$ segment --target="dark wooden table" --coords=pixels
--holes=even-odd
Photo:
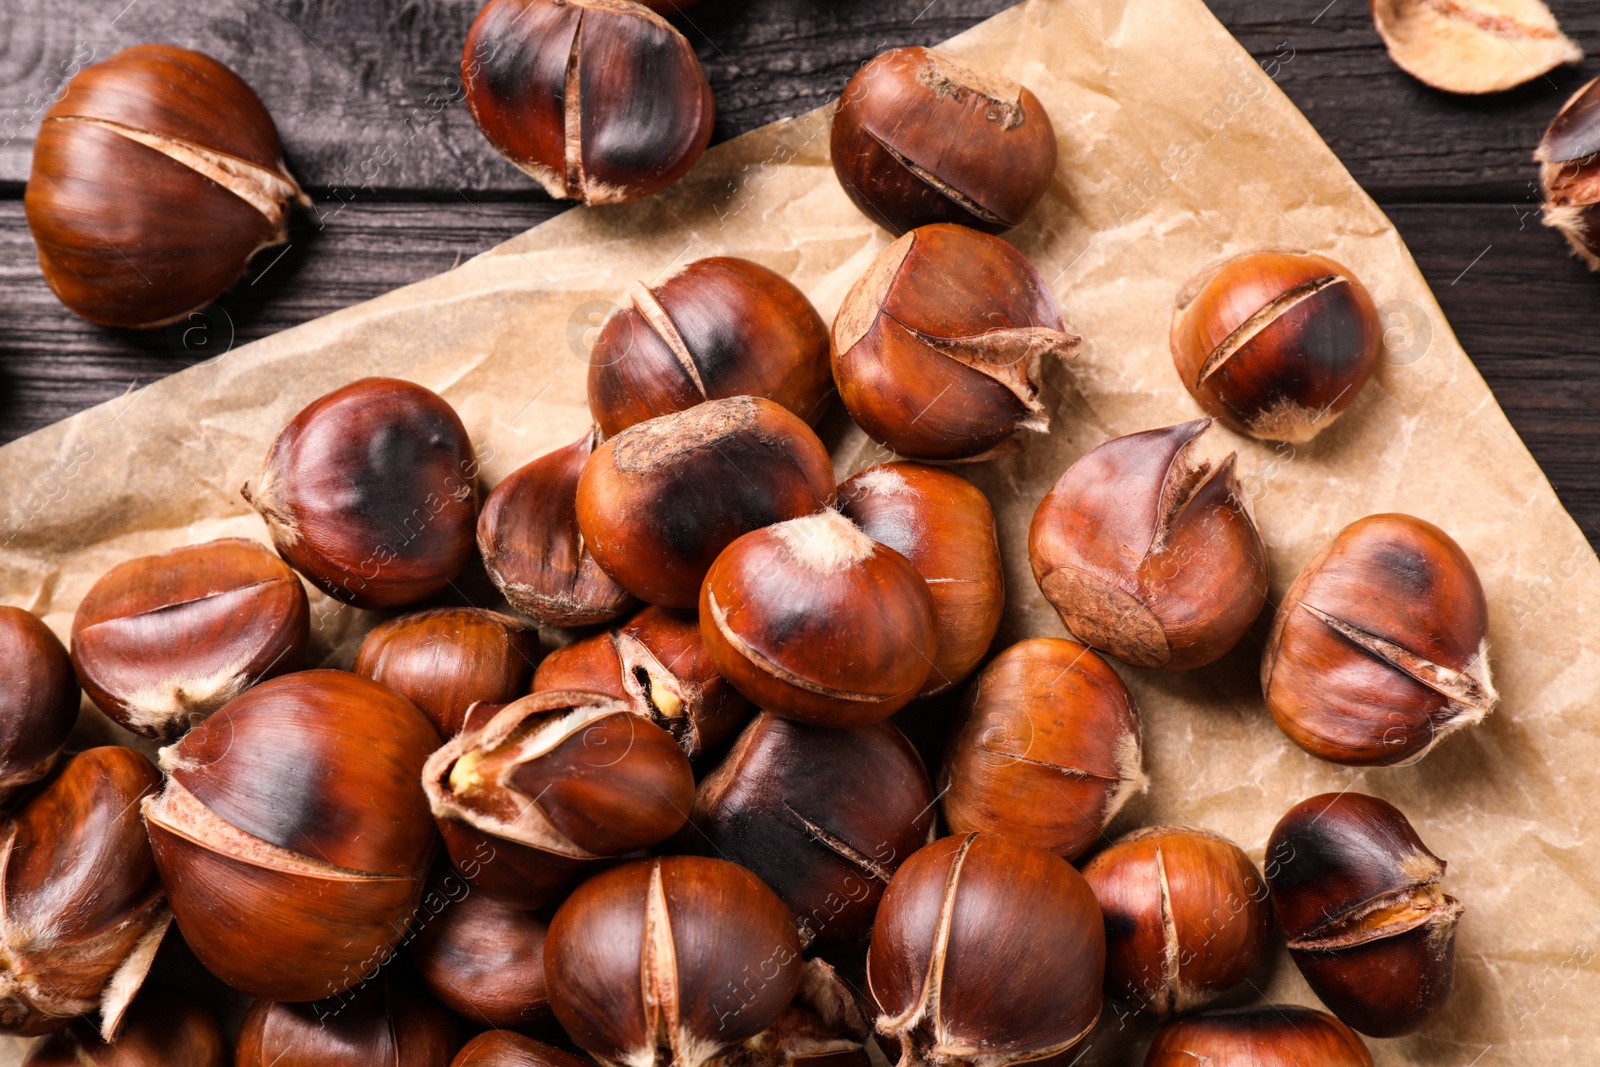
[[[442,271],[561,210],[488,147],[460,100],[459,52],[477,0],[6,0],[0,7],[0,442],[235,346]],[[1389,63],[1362,0],[1209,0],[1215,13],[1257,58],[1274,63],[1275,77],[1404,235],[1461,340],[1592,543],[1600,539],[1600,281],[1569,256],[1560,236],[1540,226],[1532,149],[1561,102],[1600,67],[1600,59],[1488,99],[1458,99],[1421,86]],[[299,222],[287,253],[259,256],[252,274],[212,311],[171,329],[141,334],[95,328],[64,311],[41,279],[20,204],[42,100],[58,89],[63,66],[146,40],[173,42],[207,51],[233,66],[257,90],[279,123],[291,167],[318,202],[315,214]],[[830,101],[861,62],[887,46],[940,41],[1009,6],[1012,0],[709,0],[677,20],[698,49],[716,93],[718,141]],[[1570,36],[1600,52],[1600,7],[1587,0],[1550,0]]]

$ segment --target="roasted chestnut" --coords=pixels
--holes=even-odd
[[[1439,886],[1447,865],[1427,849],[1403,812],[1382,799],[1345,791],[1313,797],[1293,807],[1276,825],[1267,846],[1267,876],[1272,902],[1287,937],[1290,954],[1314,992],[1345,1024],[1374,1037],[1391,1037],[1413,1032],[1446,1003],[1453,986],[1456,928],[1464,907]]]
[[[1233,430],[1259,439],[1299,443],[1312,439],[1352,404],[1376,366],[1384,332],[1369,290],[1345,267],[1322,255],[1301,251],[1260,250],[1215,263],[1185,287],[1177,299],[1169,342],[1180,379],[1203,409]]]
[[[240,696],[160,753],[166,788],[142,805],[154,855],[184,939],[205,968],[234,988],[265,999],[304,1001],[340,994],[384,962],[403,936],[422,892],[437,840],[419,780],[424,762],[440,741],[417,708],[390,689],[351,673],[317,669],[268,680]]]
[[[1057,158],[1055,131],[1039,100],[1028,89],[999,74],[974,68],[944,53],[921,47],[902,47],[885,52],[864,65],[847,83],[832,121],[831,156],[834,171],[848,196],[869,218],[897,235],[930,223],[955,223],[996,234],[1016,226],[1043,197],[1051,182]]]
[[[752,394],[774,401],[812,425],[818,422],[833,386],[828,365],[828,327],[803,293],[779,274],[749,260],[715,256],[691,262],[651,287],[638,282],[628,291],[627,303],[603,323],[589,357],[588,398],[593,418],[608,438],[641,421],[687,409],[705,400]]]
[[[450,1067],[588,1067],[588,1061],[565,1051],[516,1033],[502,1030],[496,1030],[480,1034],[465,1045],[451,1062]]]
[[[462,78],[470,113],[490,143],[554,197],[594,204],[632,201],[662,190],[682,177],[703,153],[712,132],[713,102],[709,84],[691,44],[658,13],[626,0],[490,0],[469,29],[462,56]]]
[[[1106,989],[1136,1010],[1162,1019],[1192,1011],[1245,980],[1264,962],[1271,948],[1271,914],[1266,883],[1245,853],[1230,840],[1203,830],[1159,825],[1129,833],[1098,854],[1082,871],[1104,914],[1107,944]]]
[[[447,874],[430,885],[430,895],[438,904],[435,915],[419,917],[411,947],[411,958],[428,989],[445,1005],[474,1024],[495,1028],[520,1028],[544,1019],[550,1013],[543,966],[547,922],[534,913],[507,905],[482,892],[473,891],[455,875]]]
[[[831,368],[847,411],[870,437],[908,458],[941,461],[978,460],[1017,451],[1019,430],[1047,431],[1049,417],[1039,398],[1041,359],[1046,355],[1068,355],[1080,340],[1067,334],[1047,284],[1027,258],[1005,241],[961,226],[939,224],[912,230],[888,247],[848,292],[832,327]]]
[[[1280,727],[1298,746],[1323,759],[1354,765],[1405,765],[1419,760],[1452,733],[1482,721],[1498,703],[1487,660],[1488,611],[1484,591],[1469,559],[1453,539],[1427,521],[1403,514],[1381,514],[1353,522],[1305,566],[1281,601],[1264,653],[1261,674],[1266,701]]]
[[[141,992],[128,1011],[122,1030],[113,1043],[108,1043],[82,1019],[35,1044],[23,1060],[22,1067],[225,1067],[225,1046],[219,1025],[211,1013],[188,999],[163,989],[151,988]]]
[[[938,649],[933,603],[926,583],[906,558],[873,540],[836,511],[826,510],[748,533],[724,549],[704,579],[699,619],[705,646],[716,669],[757,706],[783,716],[827,727],[863,726],[885,719],[914,698],[928,677]]]
[[[1047,850],[1071,861],[1092,846],[1129,797],[1147,787],[1142,770],[1139,720],[1127,690],[1115,672],[1089,648],[1067,639],[1035,638],[1016,643],[996,657],[973,682],[966,697],[965,716],[948,743],[942,779],[942,812],[953,832],[982,831],[997,833]]]
[[[259,999],[248,1012],[238,1035],[235,1067],[388,1067],[448,1067],[464,1038],[460,1021],[391,968],[386,968],[342,996],[309,1003],[277,1003]]]
[[[603,569],[625,589],[647,602],[688,609],[697,603],[701,582],[716,556],[742,533],[815,512],[832,500],[835,479],[827,450],[803,421],[772,401],[742,396],[706,402],[684,411],[637,424],[599,447],[584,467],[577,489],[578,523],[586,546]]]
[[[287,171],[276,127],[258,98],[236,74],[210,56],[170,45],[148,44],[123,50],[79,73],[45,114],[36,141],[23,205],[45,279],[67,307],[84,318],[106,326],[148,328],[170,324],[221,296],[241,275],[257,250],[287,241],[287,218],[294,204],[311,203]]]
[[[909,857],[894,877],[879,907],[867,960],[868,990],[878,1009],[876,1032],[901,1044],[901,1067],[994,1067],[1043,1059],[1069,1050],[1088,1034],[1101,1014],[1106,945],[1100,910],[1087,883],[1068,863],[1044,851],[996,834],[965,834],[940,839]]]
[[[997,631],[1004,605],[1004,582],[994,514],[983,492],[954,473],[914,463],[895,462],[868,468],[839,485],[837,509],[873,539],[906,557],[925,580],[932,598],[938,649],[920,697],[944,692],[967,677],[987,652]]]
[[[61,1030],[77,1017],[99,1011],[101,1037],[108,1041],[119,1033],[124,1013],[143,982],[171,918],[137,811],[140,799],[157,789],[161,777],[147,759],[128,748],[92,747],[67,761],[57,776],[8,819],[0,833],[0,1031],[29,1036]]]
[[[824,960],[812,958],[803,963],[799,988],[793,1000],[771,1027],[740,1045],[722,1061],[725,1067],[868,1067],[872,1061],[867,1050],[872,1043],[871,1024],[855,991]]]
[[[392,378],[364,378],[326,394],[302,410],[277,437],[258,476],[242,488],[242,495],[263,516],[277,550],[292,566],[330,596],[362,608],[385,609],[409,605],[445,589],[473,556],[479,464],[460,418],[442,398],[422,386]]]
[[[630,862],[600,873],[579,886],[554,914],[546,944],[546,978],[555,1015],[573,1041],[601,1061],[640,1067],[703,1067],[776,1024],[796,992],[801,977],[800,943],[786,906],[749,871],[721,859],[675,856]]]
[[[46,776],[56,764],[79,713],[80,691],[67,650],[49,627],[29,611],[11,606],[0,606],[0,807],[5,807],[23,789]]]
[[[1099,446],[1070,466],[1038,506],[1029,531],[1029,557],[1039,586],[1073,636],[1134,666],[1186,670],[1214,662],[1237,645],[1265,604],[1269,578],[1267,553],[1235,474],[1235,453],[1209,457],[1202,451],[1211,420],[1206,419],[1116,438]]]
[[[118,723],[143,736],[169,742],[260,680],[300,669],[309,640],[309,604],[298,576],[258,542],[234,537],[125,561],[104,574],[81,600],[72,627],[72,663],[94,704]]]
[[[1577,255],[1593,270],[1600,270],[1600,228],[1596,205],[1600,203],[1600,120],[1595,116],[1600,105],[1600,78],[1585,85],[1566,102],[1544,135],[1534,156],[1539,163],[1544,197],[1543,223],[1561,232]]]
[[[469,707],[478,702],[508,703],[525,693],[538,656],[537,635],[503,614],[472,608],[445,608],[404,615],[381,624],[368,633],[357,651],[353,671],[383,684],[413,702],[427,717],[441,736],[447,739],[459,732]]]
[[[1144,1067],[1275,1067],[1373,1067],[1373,1059],[1360,1038],[1340,1021],[1325,1013],[1294,1005],[1268,1005],[1257,1007],[1209,1012],[1169,1023],[1159,1032],[1144,1061]]]

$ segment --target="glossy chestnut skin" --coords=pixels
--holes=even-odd
[[[1263,963],[1271,949],[1271,917],[1267,885],[1246,854],[1233,842],[1205,830],[1157,825],[1125,835],[1092,859],[1082,870],[1104,914],[1107,938],[1106,991],[1143,1013],[1162,1019],[1192,1011],[1246,980]]]
[[[1405,765],[1419,760],[1452,733],[1482,721],[1498,704],[1487,657],[1488,610],[1483,588],[1469,558],[1456,542],[1432,523],[1404,514],[1380,514],[1353,522],[1304,567],[1280,603],[1261,663],[1262,688],[1275,720],[1293,742],[1319,758],[1352,765]]]
[[[169,742],[260,680],[300,670],[310,638],[309,600],[296,573],[258,542],[232,537],[121,562],[100,578],[79,603],[71,633],[73,666],[93,702],[114,721],[143,736]]]
[[[937,224],[910,231],[884,250],[847,294],[832,327],[831,356],[834,377],[846,409],[868,435],[906,458],[948,462],[984,459],[1017,451],[1020,430],[1047,431],[1048,415],[1039,398],[1041,358],[1069,354],[1079,341],[1067,333],[1045,280],[1022,254],[1003,240],[961,226]]]
[[[919,697],[942,693],[965,679],[987,652],[997,631],[1005,603],[1004,581],[993,511],[984,493],[958,475],[922,464],[894,462],[865,469],[839,485],[837,509],[871,538],[906,557],[926,581],[933,601],[938,650]]]
[[[588,1061],[563,1050],[513,1032],[497,1030],[479,1034],[466,1044],[451,1062],[450,1067],[588,1067]]]
[[[1203,409],[1233,430],[1263,440],[1305,443],[1335,421],[1354,401],[1375,368],[1382,345],[1382,328],[1370,292],[1347,268],[1319,253],[1262,249],[1212,265],[1179,294],[1171,327],[1171,350],[1180,379]]]
[[[581,884],[556,912],[546,942],[546,974],[553,1012],[573,1041],[600,1061],[640,1067],[702,1067],[776,1023],[798,989],[801,974],[800,943],[786,906],[750,872],[724,860],[676,856],[630,862],[610,869]]]
[[[524,1027],[549,1016],[543,959],[548,923],[535,913],[512,907],[482,892],[473,891],[456,876],[446,875],[429,885],[437,907],[436,914],[419,919],[411,945],[411,958],[426,987],[446,1006],[475,1025],[496,1028]]]
[[[752,261],[731,257],[713,257],[693,261],[652,286],[633,284],[622,306],[603,323],[589,357],[588,394],[591,413],[605,435],[611,437],[639,422],[686,409],[706,400],[750,394],[774,401],[811,425],[819,421],[833,387],[828,361],[828,327],[803,293],[784,277]]]
[[[459,733],[469,707],[476,702],[507,703],[525,693],[539,654],[538,635],[504,614],[473,608],[444,608],[408,614],[386,621],[370,631],[359,646],[352,670],[387,686],[417,705],[443,739]]]
[[[1030,527],[1029,554],[1035,579],[1069,631],[1080,640],[1134,666],[1185,670],[1216,662],[1240,641],[1265,604],[1269,578],[1267,552],[1236,477],[1234,452],[1208,458],[1202,450],[1212,420],[1206,419],[1116,438],[1099,446],[1070,466],[1039,504]]]
[[[580,474],[599,440],[593,431],[581,439],[526,464],[503,479],[485,499],[477,530],[477,544],[488,574],[513,608],[543,625],[564,627],[604,623],[621,615],[634,603],[631,596],[602,570],[579,531],[577,520],[577,490]]]
[[[534,692],[565,689],[598,692],[629,703],[634,711],[670,733],[691,760],[720,745],[751,717],[755,708],[717,672],[706,649],[695,613],[650,606],[620,625],[554,650],[541,663],[532,680]]]
[[[813,957],[803,963],[799,987],[791,1003],[768,1029],[739,1046],[722,1061],[725,1067],[870,1067],[868,1047],[872,1042],[872,1025],[855,990],[826,961]]]
[[[144,990],[130,1008],[121,1031],[114,1043],[108,1043],[83,1019],[35,1044],[22,1061],[22,1067],[224,1067],[226,1046],[219,1025],[211,1013],[190,1000],[164,989],[151,988]]]
[[[287,217],[295,204],[311,204],[285,168],[277,130],[259,99],[236,74],[208,55],[168,45],[148,44],[126,49],[81,71],[45,114],[36,142],[23,205],[46,281],[69,309],[92,322],[115,327],[152,328],[172,323],[213,301],[238,280],[257,250],[287,241]]]
[[[772,401],[742,396],[702,403],[688,410],[637,424],[599,447],[584,467],[577,489],[578,523],[588,550],[612,578],[641,600],[670,607],[691,608],[698,602],[701,582],[719,553],[743,533],[815,512],[832,500],[834,483],[831,460],[823,444],[803,421]]]
[[[887,718],[913,698],[924,685],[938,651],[934,606],[926,583],[908,559],[874,541],[837,512],[826,510],[749,533],[727,547],[708,571],[701,595],[699,619],[705,646],[716,669],[757,706],[779,715],[820,726],[839,728],[861,727]]]
[[[50,629],[33,613],[13,606],[0,606],[0,807],[8,806],[21,790],[45,777],[58,761],[78,715],[81,691],[66,648]]]
[[[1326,1013],[1294,1005],[1269,1005],[1256,1007],[1209,1012],[1169,1023],[1159,1032],[1144,1061],[1144,1067],[1193,1067],[1197,1064],[1234,1067],[1373,1067],[1373,1059],[1360,1038],[1341,1022]]]
[[[1439,887],[1447,865],[1428,850],[1404,814],[1386,801],[1356,792],[1322,794],[1297,804],[1278,822],[1267,845],[1267,875],[1274,907],[1288,939],[1289,952],[1314,992],[1346,1025],[1374,1037],[1394,1037],[1415,1031],[1446,1003],[1453,985],[1456,928],[1464,907]]]
[[[852,201],[872,220],[897,235],[930,223],[955,223],[996,235],[1017,225],[1043,197],[1052,180],[1057,158],[1056,134],[1041,103],[1028,89],[997,73],[975,69],[940,51],[906,46],[885,52],[865,64],[845,87],[832,123],[831,157],[835,174]]]
[[[1093,1027],[1101,1012],[1106,945],[1100,911],[1086,881],[1067,863],[1041,850],[996,834],[968,834],[942,838],[910,856],[896,874],[879,907],[867,961],[867,987],[878,1008],[877,1033],[900,1043],[902,1067],[1020,1063],[1059,1054],[1075,1046]]]
[[[462,56],[462,74],[468,106],[485,138],[554,197],[596,204],[630,202],[666,188],[688,172],[710,142],[714,109],[709,83],[689,42],[657,13],[626,0],[490,0],[469,29]]]
[[[142,805],[153,851],[183,937],[203,965],[226,984],[264,1000],[308,1001],[344,992],[385,959],[405,932],[423,890],[437,840],[419,780],[425,759],[440,744],[436,733],[415,706],[382,685],[346,672],[315,669],[270,680],[246,692],[160,753],[166,788]]]
[[[463,1041],[462,1023],[408,979],[387,968],[345,995],[310,1003],[277,1003],[259,999],[249,1010],[239,1033],[234,1067],[390,1067],[448,1067]]]
[[[1595,79],[1582,87],[1566,102],[1544,135],[1534,157],[1540,163],[1541,183],[1544,194],[1544,224],[1561,232],[1575,252],[1591,270],[1600,270],[1600,159],[1600,125],[1594,118],[1600,105],[1600,79]]]
[[[447,588],[473,554],[479,464],[463,424],[448,403],[426,388],[396,378],[364,378],[328,393],[300,411],[273,442],[261,473],[241,489],[242,495],[263,516],[278,552],[298,571],[329,596],[365,609],[391,609],[415,603]]]
[[[68,760],[57,775],[8,818],[0,837],[0,1032],[30,1036],[62,1030],[75,1018],[98,1010],[101,1037],[115,1037],[130,1001],[142,983],[171,918],[137,811],[140,799],[158,788],[161,776],[144,756],[120,746],[88,749]]]
[[[1032,638],[1013,645],[990,662],[968,689],[963,719],[948,743],[941,781],[942,813],[951,831],[998,833],[1073,860],[1089,849],[1128,799],[1147,785],[1141,767],[1140,723],[1128,692],[1116,673],[1089,648],[1068,639]]]

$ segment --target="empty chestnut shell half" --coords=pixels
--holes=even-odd
[[[392,378],[365,378],[330,392],[300,411],[273,442],[261,473],[241,489],[242,495],[263,516],[278,552],[327,595],[362,608],[387,609],[406,606],[444,590],[473,556],[479,464],[460,418],[441,397],[420,385]]]
[[[1019,224],[1049,189],[1057,159],[1055,132],[1042,105],[1030,90],[997,73],[976,69],[938,50],[907,46],[884,52],[863,66],[846,85],[832,122],[831,155],[834,171],[848,196],[869,218],[897,235],[930,223],[956,223],[996,235]]]
[[[1587,83],[1568,99],[1544,135],[1535,154],[1544,195],[1543,224],[1561,232],[1575,252],[1591,270],[1600,270],[1600,153],[1600,78]]]
[[[1371,295],[1357,277],[1341,264],[1317,253],[1261,249],[1211,266],[1180,292],[1171,325],[1170,346],[1180,379],[1203,409],[1233,430],[1259,439],[1297,443],[1307,442],[1336,420],[1352,404],[1376,366],[1384,333]]]
[[[151,328],[169,324],[212,302],[240,278],[257,250],[287,241],[287,219],[294,204],[311,204],[285,167],[276,126],[256,95],[233,71],[205,54],[168,45],[150,44],[129,48],[81,71],[45,114],[35,144],[23,205],[46,281],[68,309],[93,322],[112,327]]]
[[[80,688],[66,647],[38,617],[19,607],[0,606],[0,808],[7,806],[23,789],[45,777],[58,761],[79,713]]]
[[[1293,1005],[1270,1005],[1208,1012],[1169,1023],[1157,1034],[1144,1062],[1144,1067],[1194,1067],[1199,1064],[1217,1067],[1355,1067],[1373,1067],[1373,1060],[1361,1039],[1340,1021],[1321,1011]]]
[[[468,1042],[451,1062],[450,1067],[588,1067],[589,1061],[563,1050],[517,1033],[503,1030],[493,1030],[478,1035]]]
[[[425,985],[445,1006],[476,1025],[494,1028],[518,1028],[537,1023],[549,1016],[549,1000],[545,985],[543,950],[549,924],[536,913],[513,907],[482,892],[473,891],[455,874],[435,878],[424,898],[424,905],[433,905],[431,915],[419,917],[411,945],[411,958]]]
[[[1204,450],[1212,420],[1206,419],[1116,438],[1099,446],[1070,466],[1038,505],[1029,532],[1029,555],[1035,579],[1069,631],[1080,640],[1134,666],[1183,670],[1210,664],[1234,648],[1265,605],[1269,579],[1267,552],[1236,477],[1234,452],[1211,457]]]
[[[262,679],[300,670],[310,638],[309,600],[296,573],[258,542],[236,538],[213,541],[125,561],[104,574],[81,600],[72,627],[72,662],[90,698],[114,721],[143,736],[169,742]]]
[[[22,1067],[224,1067],[226,1046],[219,1025],[211,1013],[189,999],[159,987],[144,989],[130,1007],[121,1031],[114,1042],[108,1043],[83,1019],[35,1044],[22,1061]]]
[[[870,437],[907,458],[934,461],[971,461],[1017,451],[1019,430],[1046,431],[1050,420],[1039,398],[1041,361],[1045,355],[1068,355],[1080,340],[1067,334],[1046,282],[1023,254],[1001,239],[960,226],[939,224],[912,230],[887,247],[848,292],[832,327],[831,360],[839,394],[852,417]]]
[[[691,44],[659,14],[629,0],[490,0],[470,27],[463,50],[462,77],[470,113],[491,144],[555,198],[598,204],[632,201],[664,189],[682,177],[701,156],[711,137],[714,110],[710,86]]]
[[[1423,520],[1403,514],[1380,514],[1353,522],[1304,567],[1280,603],[1263,657],[1261,676],[1266,702],[1278,724],[1297,745],[1320,758],[1352,765],[1405,765],[1419,760],[1451,734],[1482,721],[1498,703],[1487,657],[1488,609],[1482,585],[1466,553],[1442,530]]]
[[[277,1003],[259,999],[246,1015],[238,1036],[234,1067],[353,1067],[370,1064],[400,1067],[447,1067],[463,1041],[462,1023],[407,978],[388,967],[344,995],[309,1003]]]
[[[1316,995],[1344,1024],[1375,1037],[1392,1037],[1414,1032],[1447,1002],[1453,986],[1456,929],[1464,907],[1440,888],[1446,865],[1425,846],[1405,815],[1386,800],[1346,791],[1315,796],[1291,808],[1277,824],[1267,844],[1267,876],[1273,904],[1288,940],[1289,953]]]
[[[594,420],[609,438],[645,420],[687,409],[705,400],[752,394],[773,401],[812,425],[819,421],[833,387],[828,360],[828,327],[802,292],[784,277],[752,261],[731,257],[713,257],[693,261],[652,286],[633,284],[622,306],[603,323],[589,357],[588,398]]]

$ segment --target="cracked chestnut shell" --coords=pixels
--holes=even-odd
[[[0,606],[0,807],[6,806],[25,788],[45,777],[58,761],[79,713],[80,688],[66,647],[38,617],[19,607]]]
[[[812,425],[819,421],[833,386],[828,360],[828,327],[802,292],[784,277],[752,261],[731,257],[713,257],[693,261],[652,286],[635,282],[621,307],[603,323],[589,357],[588,396],[591,413],[605,436],[613,436],[639,422],[690,408],[705,400],[752,394],[773,401]]]
[[[725,1067],[867,1067],[871,1062],[867,1049],[872,1043],[872,1025],[857,994],[825,960],[810,958],[802,966],[799,987],[793,1000],[773,1025],[735,1049],[722,1061]]]
[[[23,1060],[22,1067],[224,1067],[226,1047],[220,1027],[211,1013],[187,998],[164,989],[152,988],[142,991],[129,1010],[121,1032],[113,1043],[108,1043],[83,1019],[35,1044]]]
[[[1207,456],[1204,446],[1211,419],[1118,437],[1097,447],[1068,468],[1037,507],[1030,529],[1029,556],[1035,579],[1069,631],[1079,639],[1134,666],[1185,670],[1214,662],[1238,644],[1264,605],[1269,581],[1267,553],[1237,479],[1234,452]]]
[[[23,205],[45,279],[67,308],[90,321],[114,327],[151,328],[172,323],[221,296],[241,275],[257,250],[287,241],[287,218],[294,204],[311,204],[285,167],[276,126],[258,98],[236,74],[208,55],[168,45],[148,44],[123,50],[79,73],[45,114],[35,144]]]
[[[1082,869],[1104,915],[1107,941],[1106,991],[1139,1011],[1162,1019],[1199,1008],[1250,977],[1271,950],[1271,914],[1266,883],[1244,852],[1232,842],[1209,831],[1171,826],[1140,829],[1117,840]]]
[[[1203,409],[1231,429],[1258,439],[1299,443],[1311,440],[1352,404],[1377,365],[1383,332],[1370,292],[1345,266],[1317,253],[1269,249],[1243,254],[1213,265],[1188,284],[1178,297],[1170,331],[1171,350],[1180,380]]]
[[[258,542],[237,538],[212,541],[122,562],[102,576],[80,602],[72,627],[72,661],[81,682],[96,705],[112,719],[140,735],[169,742],[259,681],[300,669],[310,639],[309,601],[296,573]]]
[[[1036,206],[1050,186],[1057,158],[1056,134],[1042,105],[1030,90],[1004,76],[972,67],[941,52],[919,46],[886,51],[863,66],[845,87],[832,123],[831,156],[835,173],[849,197],[870,219],[896,234],[930,223],[956,223],[996,235],[1015,226]]]
[[[462,1043],[462,1023],[409,980],[395,974],[393,967],[385,967],[377,976],[342,995],[310,1003],[281,1003],[258,999],[245,1017],[238,1036],[234,1067],[364,1067],[381,1064],[387,1067],[447,1067]]]
[[[1440,888],[1446,865],[1425,846],[1404,813],[1386,801],[1356,792],[1322,794],[1295,805],[1276,825],[1267,845],[1267,876],[1274,908],[1287,937],[1290,954],[1311,988],[1330,1010],[1352,1028],[1375,1037],[1393,1037],[1413,1032],[1445,1005],[1453,986],[1456,928],[1464,907]]]
[[[1208,1012],[1167,1024],[1157,1035],[1144,1062],[1144,1067],[1194,1067],[1198,1064],[1232,1067],[1300,1067],[1313,1063],[1319,1067],[1373,1067],[1373,1060],[1361,1039],[1340,1021],[1321,1011],[1293,1005],[1270,1005]]]
[[[410,956],[425,986],[446,1006],[475,1025],[496,1028],[520,1028],[536,1023],[549,1016],[549,1000],[545,985],[544,946],[549,924],[535,913],[508,905],[482,892],[475,892],[457,876],[448,873],[432,881],[423,902],[433,914],[419,917]]]
[[[244,498],[263,516],[278,552],[298,571],[327,595],[361,608],[386,609],[407,606],[446,589],[473,556],[479,464],[463,424],[448,403],[427,388],[396,378],[364,378],[328,393],[299,412],[274,441],[260,473],[240,490]]]
[[[644,1067],[704,1067],[779,1021],[799,986],[802,968],[800,941],[786,906],[749,871],[720,859],[674,856],[630,862],[610,869],[584,882],[555,912],[546,944],[546,974],[554,1014],[575,1043],[604,1063]]]
[[[686,174],[710,142],[714,108],[709,84],[691,44],[658,13],[626,0],[490,0],[469,29],[462,56],[462,74],[468,106],[481,131],[496,149],[555,197],[596,204],[632,201],[662,190]]]
[[[1039,397],[1042,357],[1069,354],[1080,340],[1067,334],[1047,284],[1027,258],[1004,240],[960,226],[937,224],[910,231],[885,249],[847,294],[832,327],[831,368],[847,411],[869,436],[907,458],[934,461],[978,460],[1017,451],[1020,430],[1046,432],[1050,419]]]
[[[1320,758],[1351,765],[1405,765],[1419,760],[1452,733],[1482,721],[1498,703],[1487,659],[1488,608],[1481,583],[1468,557],[1455,541],[1433,524],[1404,514],[1379,514],[1353,522],[1305,566],[1281,601],[1263,656],[1261,679],[1267,705],[1281,728],[1297,745]]]
[[[1087,883],[1070,864],[1042,850],[996,834],[964,834],[938,840],[910,856],[895,875],[879,907],[867,960],[868,990],[878,1009],[876,1033],[900,1043],[900,1067],[997,1067],[1055,1056],[1075,1046],[1094,1026],[1101,1012],[1106,943],[1100,910]]]
[[[589,1067],[588,1061],[571,1053],[520,1034],[503,1030],[494,1030],[477,1035],[465,1045],[451,1062],[449,1067]]]
[[[1600,217],[1595,206],[1600,203],[1600,88],[1600,79],[1594,79],[1577,91],[1564,105],[1544,135],[1535,154],[1544,194],[1543,224],[1561,232],[1575,252],[1591,270],[1600,270]]]
[[[1142,769],[1139,719],[1127,690],[1115,672],[1089,648],[1068,639],[1036,638],[1019,642],[999,654],[969,687],[963,719],[948,743],[941,781],[942,812],[951,831],[998,833],[1072,860],[1090,848],[1129,798],[1147,786]]]

